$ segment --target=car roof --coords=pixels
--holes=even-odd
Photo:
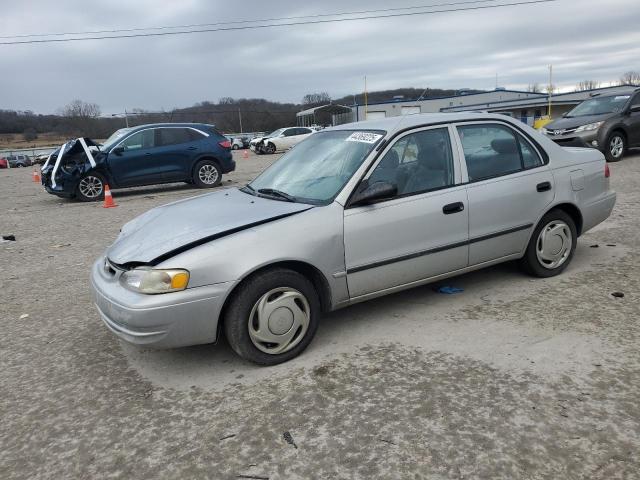
[[[383,119],[357,122],[349,123],[327,128],[323,131],[340,130],[383,130],[388,133],[392,133],[409,128],[442,123],[448,123],[462,121],[487,120],[496,120],[511,123],[513,123],[513,118],[504,115],[474,112],[459,112],[455,113],[434,113],[416,114],[391,117]]]
[[[140,125],[132,127],[128,127],[130,131],[133,131],[146,128],[174,127],[178,127],[189,128],[187,127],[196,128],[214,128],[215,130],[215,125],[210,124],[198,123],[176,123],[155,123]]]

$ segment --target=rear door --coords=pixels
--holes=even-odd
[[[531,232],[536,222],[554,199],[554,180],[552,174],[533,144],[509,125],[497,122],[458,124],[456,129],[458,146],[465,161],[469,210],[469,265],[479,264],[522,252],[526,246]]]
[[[162,182],[162,177],[161,173],[157,167],[154,158],[154,152],[156,151],[155,142],[154,129],[145,129],[132,134],[124,139],[110,151],[108,158],[108,163],[112,174],[119,187],[123,187],[158,183]],[[113,152],[120,146],[124,150],[120,153]]]
[[[161,170],[164,180],[168,182],[175,181],[184,181],[191,177],[192,159],[200,153],[202,148],[200,141],[204,136],[200,133],[190,128],[178,127],[163,127],[157,129],[156,139],[159,148],[156,155],[158,166]]]
[[[445,273],[465,268],[468,263],[468,216],[466,187],[462,185],[457,150],[452,148],[448,126],[415,130],[405,134],[388,147],[378,163],[363,182],[385,181],[398,185],[398,194],[393,198],[370,205],[356,206],[344,210],[344,239],[348,286],[352,298],[413,283]]]

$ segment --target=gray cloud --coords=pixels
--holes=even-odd
[[[327,24],[149,38],[34,45],[0,46],[1,69],[0,84],[0,108],[29,109],[44,113],[52,112],[76,97],[99,104],[105,113],[120,112],[125,108],[168,109],[223,97],[263,97],[283,101],[299,101],[306,92],[325,90],[335,97],[361,91],[366,73],[370,90],[396,87],[493,88],[497,72],[501,86],[520,89],[533,82],[547,83],[547,64],[554,63],[555,83],[568,88],[585,78],[605,82],[617,79],[626,69],[640,70],[640,32],[637,27],[640,7],[638,0],[561,0],[555,3],[476,11]],[[239,2],[188,0],[177,2],[142,0],[134,2],[63,0],[27,0],[3,6],[3,35],[173,25],[300,15],[391,7],[383,0],[327,1],[311,5],[282,0]],[[420,0],[402,5],[444,2],[440,0]]]

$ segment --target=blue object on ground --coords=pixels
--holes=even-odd
[[[440,286],[442,287],[438,287],[436,291],[439,293],[446,294],[454,294],[463,292],[464,290],[461,288],[449,286]]]

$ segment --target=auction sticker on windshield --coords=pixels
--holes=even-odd
[[[370,132],[353,132],[346,140],[346,141],[367,143],[370,144],[376,143],[383,135]]]

